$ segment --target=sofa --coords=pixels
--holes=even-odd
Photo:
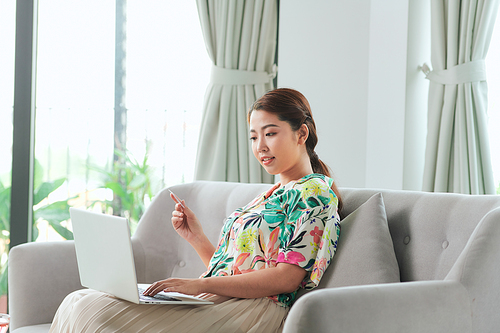
[[[301,291],[285,322],[284,332],[498,332],[500,328],[500,197],[373,189],[340,188],[344,204],[337,254],[318,287],[311,291]],[[81,288],[73,241],[30,243],[11,248],[9,260],[9,309],[11,317],[11,332],[47,332],[58,306],[67,294]],[[132,239],[138,282],[149,283],[171,276],[184,277],[198,277],[204,270],[204,265],[190,246],[176,234],[171,225],[170,218],[174,205],[166,188],[157,195],[143,216]],[[271,185],[198,181],[170,187],[198,216],[209,239],[215,244],[224,220],[235,208],[243,206]]]

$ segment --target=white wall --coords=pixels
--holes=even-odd
[[[419,70],[418,66],[426,62],[430,65],[430,0],[409,0],[409,10],[407,60],[406,85],[406,97],[404,163],[404,174],[403,189],[422,190],[427,122],[427,97],[430,81],[423,79],[423,73]]]
[[[317,153],[333,170],[339,186],[350,187],[406,188],[421,189],[417,181],[406,183],[405,179],[417,179],[421,170],[411,162],[413,155],[423,154],[423,150],[417,146],[425,145],[425,128],[418,127],[413,132],[424,133],[424,140],[407,144],[404,133],[409,133],[405,110],[407,106],[407,68],[413,67],[412,75],[416,73],[418,64],[407,64],[407,51],[413,40],[408,44],[409,33],[414,31],[409,23],[409,6],[421,6],[428,1],[416,0],[366,0],[336,1],[318,0],[312,1],[286,0],[280,2],[279,59],[278,86],[296,88],[305,94],[311,104],[320,137]],[[426,111],[425,91],[422,99],[411,105],[414,109]],[[417,86],[426,84],[423,75],[413,75]],[[427,60],[417,56],[410,60],[422,63]],[[409,146],[414,152],[404,150]],[[413,116],[419,113],[414,111]]]

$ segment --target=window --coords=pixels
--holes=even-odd
[[[193,180],[198,134],[202,116],[203,98],[209,79],[211,63],[205,48],[195,1],[137,1],[127,1],[127,98],[126,102],[128,111],[128,148],[134,156],[141,157],[146,153],[146,141],[151,141],[149,160],[154,169],[154,186],[156,191],[162,187]]]
[[[0,0],[0,137],[2,141],[0,165],[0,254],[0,312],[6,312],[8,245],[24,243],[32,229],[32,241],[72,239],[71,224],[68,214],[68,206],[87,207],[109,211],[118,195],[113,182],[116,173],[132,172],[133,176],[127,184],[131,193],[139,192],[132,187],[144,188],[144,176],[149,176],[150,194],[137,198],[141,207],[162,187],[192,180],[202,105],[211,64],[204,46],[195,2],[144,0],[117,1],[124,9],[117,14],[115,2],[92,0],[81,2],[58,0],[35,0],[37,17],[32,19],[33,3],[11,0]],[[35,146],[32,152],[30,140],[12,140],[12,136],[33,138],[29,129],[32,76],[23,70],[30,67],[36,60]],[[116,77],[124,84],[119,94],[124,111],[121,124],[126,124],[126,131],[116,131],[114,115],[116,107]],[[32,212],[25,210],[31,199],[25,189],[31,186],[28,157],[31,153],[35,154],[33,206],[33,226],[27,226]],[[116,135],[126,133],[120,144],[127,149],[119,168],[114,167]],[[20,89],[14,92],[14,67],[21,69]],[[16,180],[12,197],[18,199],[14,209],[9,204],[12,177]],[[32,59],[31,48],[33,30],[37,31],[36,40],[36,59]],[[119,212],[134,218],[136,209],[129,208]],[[12,152],[15,148],[18,156],[15,160],[16,170],[12,172]],[[21,102],[16,107],[16,119],[13,115],[14,96]],[[19,223],[9,227],[10,216],[14,216]],[[116,40],[123,54],[115,55]],[[16,44],[23,50],[15,57]],[[122,69],[119,77],[115,72],[116,68]],[[126,33],[117,37],[115,31]],[[36,30],[31,27],[36,22]]]
[[[49,189],[34,199],[34,217],[33,240],[52,240],[72,238],[71,233],[67,232],[68,222],[68,205],[83,207],[88,207],[92,201],[105,199],[97,188],[101,186],[99,176],[94,168],[104,168],[113,154],[113,127],[114,51],[115,10],[114,1],[93,1],[79,2],[55,0],[39,0],[38,15],[38,34],[35,142],[35,179],[34,190],[36,194],[43,186]]]
[[[39,0],[36,109],[35,166],[35,193],[42,185],[53,190],[34,205],[35,219],[32,239],[39,241],[66,239],[73,237],[66,207],[88,207],[127,216],[131,219],[133,232],[138,219],[152,197],[163,187],[193,180],[196,151],[203,101],[211,64],[204,45],[195,2],[163,1],[126,1],[123,12],[117,14],[114,2],[91,0],[84,3],[60,0]],[[121,160],[119,169],[113,166],[118,134],[115,125],[115,113],[117,97],[123,103],[126,138],[125,143],[119,142],[118,147],[125,146],[127,151]],[[126,194],[116,190],[118,173],[127,187]],[[115,56],[115,43],[122,45],[119,56]],[[121,212],[114,206],[118,197]],[[117,25],[123,34],[115,34]],[[133,178],[126,177],[125,172],[134,174]],[[125,84],[114,85],[117,79]]]

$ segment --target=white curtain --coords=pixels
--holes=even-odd
[[[487,87],[485,61],[500,1],[496,0],[431,0],[431,58],[433,69],[426,77],[430,80],[428,114],[428,131],[424,175],[423,190],[428,191],[474,194],[495,194],[495,189],[490,154],[489,141],[487,129]]]
[[[273,177],[265,172],[252,154],[246,117],[248,108],[258,98],[273,88],[273,79],[276,74],[276,67],[274,63],[277,33],[277,0],[197,0],[198,10],[206,47],[213,64],[210,82],[205,95],[204,108],[197,155],[195,176],[196,180],[206,180],[267,183],[273,182]]]

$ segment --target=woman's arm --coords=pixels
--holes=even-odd
[[[279,263],[276,267],[258,270],[247,273],[230,276],[213,277],[197,279],[182,279],[172,278],[156,282],[146,290],[145,295],[153,296],[161,291],[178,292],[194,295],[202,293],[210,293],[239,298],[257,298],[292,292],[298,288],[301,282],[306,277],[306,271],[297,265],[284,263]]]
[[[211,242],[210,242],[205,234],[192,243],[190,242],[191,246],[195,249],[197,253],[202,260],[204,264],[207,268],[208,269],[210,261],[215,251],[215,248]]]
[[[196,251],[207,268],[211,258],[215,252],[215,248],[204,233],[201,224],[195,214],[187,206],[184,201],[178,202],[174,195],[170,194],[171,198],[176,202],[175,209],[172,213],[172,224],[177,233],[189,243]]]

